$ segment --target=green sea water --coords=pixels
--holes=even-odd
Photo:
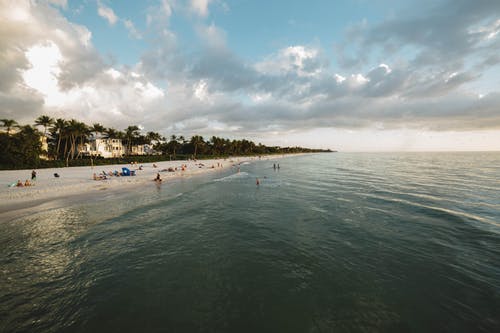
[[[500,332],[500,153],[394,153],[360,154],[337,153],[309,155],[257,161],[234,168],[207,175],[170,181],[159,186],[152,183],[142,187],[122,192],[103,191],[90,197],[60,199],[42,204],[29,213],[24,212],[16,218],[0,218],[0,332]],[[273,163],[280,163],[280,170],[273,169]]]

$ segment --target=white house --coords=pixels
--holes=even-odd
[[[81,154],[85,155],[100,156],[107,158],[113,158],[125,156],[127,152],[126,146],[124,146],[121,139],[110,139],[97,138],[90,141],[90,143],[86,143],[78,148]],[[147,145],[133,145],[127,155],[144,155],[148,154],[148,149]]]
[[[107,158],[111,158],[122,157],[125,153],[125,148],[122,143],[122,139],[114,139],[110,138],[106,139],[102,138],[97,138],[89,142],[79,146],[80,152],[85,155],[100,156]]]
[[[146,153],[145,149],[145,145],[134,145],[130,147],[130,155],[145,155]]]

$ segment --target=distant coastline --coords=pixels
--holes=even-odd
[[[35,120],[33,124],[22,125],[12,119],[0,119],[5,132],[0,132],[0,170],[8,170],[28,168],[51,168],[75,166],[88,166],[129,163],[133,162],[142,163],[178,160],[227,158],[231,156],[256,156],[304,153],[335,152],[329,149],[315,149],[296,146],[290,147],[268,146],[245,139],[230,139],[212,136],[208,140],[199,135],[193,135],[189,140],[181,135],[172,135],[168,138],[156,132],[141,133],[141,129],[136,125],[131,125],[122,131],[96,123],[89,125],[74,119],[66,120],[61,118],[55,119],[43,114]],[[38,129],[43,127],[43,132]]]

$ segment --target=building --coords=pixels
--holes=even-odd
[[[122,143],[122,139],[118,139],[106,138],[108,139],[101,138],[97,138],[87,143],[83,144],[78,147],[80,153],[84,155],[91,156],[100,156],[104,158],[116,158],[121,157],[125,155],[125,148]]]
[[[104,158],[118,158],[126,155],[145,155],[149,154],[149,145],[134,145],[130,147],[130,151],[127,153],[127,148],[123,144],[122,139],[110,139],[96,138],[89,142],[79,146],[78,148],[80,153],[87,156],[100,156]]]
[[[47,137],[43,135],[41,135],[40,138],[42,153],[40,156],[40,159],[48,160],[48,144]]]
[[[146,152],[145,145],[134,145],[129,148],[131,148],[129,154],[130,155],[146,155]]]

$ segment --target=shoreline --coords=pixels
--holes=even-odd
[[[143,186],[149,183],[154,186],[154,179],[159,172],[164,183],[183,177],[190,177],[215,172],[226,171],[244,162],[271,161],[301,154],[287,154],[285,155],[265,155],[260,157],[250,156],[238,156],[226,158],[207,160],[182,160],[155,162],[134,165],[128,164],[79,167],[36,169],[37,175],[34,186],[24,187],[10,187],[9,185],[19,180],[24,183],[26,179],[31,180],[31,169],[19,170],[0,170],[0,216],[4,218],[17,217],[18,213],[27,212],[48,202],[66,198],[75,199],[91,194],[109,193],[111,191],[133,190],[136,186]],[[135,171],[136,176],[111,176],[104,180],[93,180],[93,173],[100,174],[104,171],[106,172],[121,171],[122,166]],[[173,172],[167,171],[170,167],[177,170]],[[183,172],[181,168],[183,164],[187,166]],[[58,173],[60,178],[54,177],[54,173]],[[142,170],[138,169],[140,165],[144,166]]]

